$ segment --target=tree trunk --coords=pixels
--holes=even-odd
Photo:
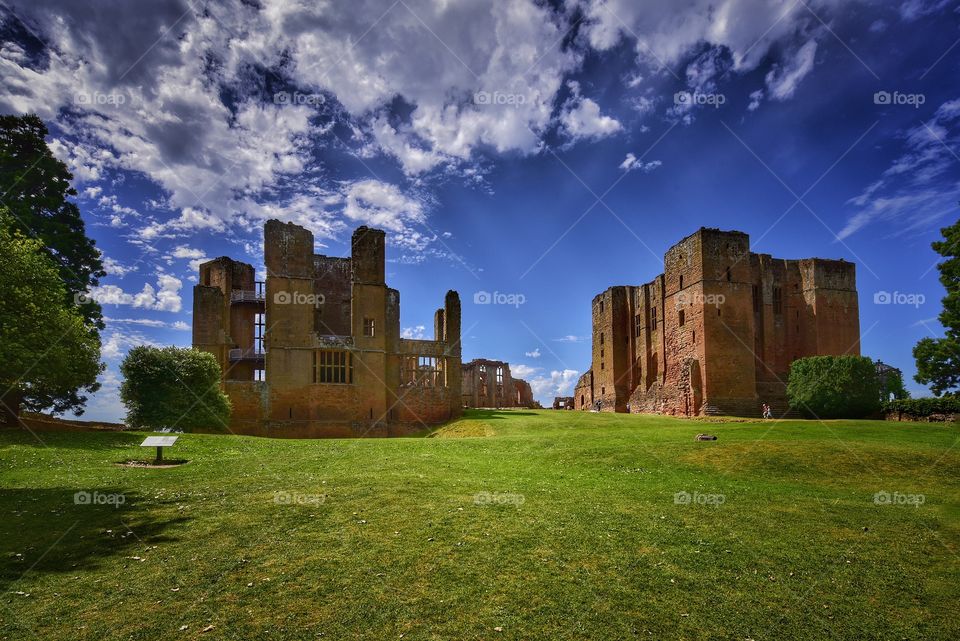
[[[11,388],[2,383],[4,389],[0,393],[0,423],[0,427],[18,427],[20,424],[19,416],[22,402],[22,393],[20,389],[15,386]]]

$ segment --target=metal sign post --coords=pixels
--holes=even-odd
[[[163,459],[162,451],[164,447],[170,447],[177,441],[178,437],[176,436],[149,436],[141,443],[141,447],[156,447],[156,455],[155,464],[161,464]]]

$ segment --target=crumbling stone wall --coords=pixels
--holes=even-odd
[[[591,367],[579,380],[574,393],[575,406],[583,410],[649,412],[688,416],[710,414],[757,416],[764,401],[786,413],[785,382],[791,361],[807,355],[859,354],[859,318],[854,265],[844,261],[819,259],[785,260],[750,252],[749,237],[741,232],[702,228],[667,250],[664,261],[665,271],[647,284],[636,286],[613,286],[592,300],[593,334]]]
[[[532,388],[526,381],[511,377],[509,363],[485,359],[475,359],[462,365],[462,403],[464,407],[482,408],[534,407]]]
[[[403,434],[459,416],[462,412],[460,389],[460,302],[457,292],[447,291],[442,309],[437,311],[436,338],[430,341],[405,341],[400,338],[400,293],[385,284],[385,232],[360,226],[351,236],[351,257],[315,256],[313,234],[299,226],[270,219],[264,227],[265,284],[258,291],[252,266],[223,258],[200,265],[201,281],[194,289],[194,346],[215,354],[224,369],[224,388],[234,405],[230,428],[239,433],[280,436],[386,436]],[[254,349],[257,318],[262,320],[263,349]]]

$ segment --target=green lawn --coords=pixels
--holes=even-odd
[[[956,426],[871,422],[704,423],[655,417],[540,411],[474,412],[430,438],[296,441],[209,435],[185,435],[167,456],[191,459],[188,465],[169,469],[122,469],[112,463],[145,455],[137,433],[43,433],[0,433],[0,639],[446,639],[756,639],[960,639],[960,433]],[[77,492],[123,495],[124,505],[74,503]],[[695,433],[717,433],[717,442],[694,442]],[[892,504],[875,504],[877,492],[888,492]]]

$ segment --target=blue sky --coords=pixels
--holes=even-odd
[[[464,306],[464,356],[508,360],[544,403],[567,392],[589,363],[590,298],[611,285],[645,283],[661,271],[664,250],[702,225],[746,231],[755,250],[786,258],[823,256],[857,263],[863,353],[902,368],[914,393],[912,347],[918,339],[943,332],[936,319],[942,294],[930,242],[960,214],[960,8],[948,1],[570,0],[566,2],[408,0],[340,3],[159,1],[141,3],[8,0],[0,9],[0,113],[36,112],[50,124],[52,148],[73,170],[81,210],[109,268],[95,296],[105,304],[104,356],[109,367],[85,417],[121,419],[117,365],[130,346],[142,343],[188,345],[197,262],[224,254],[261,266],[263,220],[277,218],[308,226],[316,234],[318,254],[347,255],[351,228],[367,223],[388,230],[388,282],[401,291],[402,327],[409,336],[432,332],[432,314],[449,288],[459,290]],[[474,304],[477,292],[498,293],[505,304]],[[881,292],[897,293],[890,303],[874,302]]]

